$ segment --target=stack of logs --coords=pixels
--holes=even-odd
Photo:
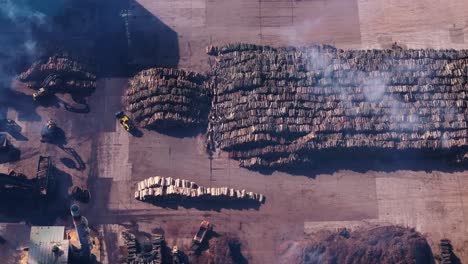
[[[138,72],[129,82],[129,86],[124,99],[124,104],[133,119],[139,126],[147,128],[185,127],[189,126],[206,125],[210,104],[210,95],[209,91],[205,86],[207,77],[197,73],[187,72],[182,70],[165,68],[154,68]]]
[[[143,180],[137,184],[137,189],[135,192],[135,198],[141,201],[156,202],[164,200],[174,200],[184,198],[196,200],[217,200],[221,201],[228,200],[248,200],[260,203],[263,203],[265,199],[264,195],[252,192],[248,192],[244,190],[238,190],[226,187],[214,188],[200,186],[193,182],[182,179],[175,179],[171,177],[164,177],[156,176]]]
[[[62,80],[62,83],[53,90],[74,94],[88,94],[94,92],[96,85],[96,76],[91,66],[86,63],[83,63],[69,57],[56,55],[45,59],[34,62],[28,70],[20,74],[18,78],[21,82],[26,82],[30,88],[35,89],[41,88],[42,82],[47,76],[55,74]]]
[[[207,136],[217,147],[227,151],[245,167],[273,168],[310,161],[324,153],[355,152],[363,149],[368,152],[393,150],[402,152],[421,151],[429,153],[445,151],[466,152],[468,145],[468,50],[405,50],[401,49],[387,50],[340,50],[328,45],[320,45],[304,48],[276,48],[246,44],[232,44],[222,47],[208,47],[207,53],[216,57],[216,63],[213,73],[214,89]]]

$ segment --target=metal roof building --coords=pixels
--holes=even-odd
[[[64,264],[68,263],[69,247],[69,240],[65,239],[65,230],[64,226],[51,226],[39,227],[33,226],[31,229],[30,241],[29,246],[29,251],[28,264]]]

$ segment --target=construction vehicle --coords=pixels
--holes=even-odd
[[[41,142],[54,142],[59,137],[59,133],[60,131],[56,124],[53,120],[49,120],[46,125],[45,125],[41,131]]]
[[[34,101],[39,101],[53,94],[56,87],[60,85],[63,81],[55,74],[51,74],[46,77],[42,83],[41,87],[39,88],[37,92],[34,92],[32,96]]]
[[[131,133],[134,129],[134,126],[132,122],[128,116],[122,111],[115,113],[116,118],[118,119],[120,123],[124,128],[126,131]]]
[[[207,220],[203,220],[198,231],[194,237],[192,241],[192,245],[191,249],[194,251],[197,251],[200,247],[201,245],[204,241],[208,232],[212,230],[212,226]]]
[[[20,151],[11,143],[6,134],[2,133],[0,133],[0,162],[8,162],[13,161],[19,159],[20,153]]]

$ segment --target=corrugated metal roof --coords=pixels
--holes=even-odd
[[[28,264],[64,264],[68,263],[69,241],[64,239],[65,233],[65,228],[62,226],[56,226],[34,227],[34,225],[31,229],[31,233],[29,247],[29,253]],[[56,255],[52,252],[53,246],[58,246],[60,250],[60,254]]]

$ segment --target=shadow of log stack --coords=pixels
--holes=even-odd
[[[18,78],[21,82],[26,82],[31,89],[37,89],[41,88],[43,80],[52,75],[57,75],[61,82],[48,87],[50,89],[54,92],[68,93],[76,95],[88,95],[95,91],[96,85],[96,75],[94,74],[94,70],[88,63],[84,63],[67,56],[58,55],[39,60],[32,64],[32,66],[26,71],[20,74]]]
[[[141,201],[144,201],[156,203],[161,201],[176,200],[174,201],[185,199],[202,201],[200,200],[223,201],[251,201],[257,203],[264,203],[265,199],[264,195],[244,190],[238,190],[226,187],[213,188],[200,186],[193,182],[182,179],[175,179],[171,177],[164,177],[154,176],[137,183],[137,189],[135,192],[135,198]]]
[[[200,74],[181,70],[164,68],[152,68],[141,72],[135,75],[129,82],[129,86],[124,99],[124,106],[138,126],[150,129],[161,130],[172,128],[179,128],[196,127],[202,125],[206,126],[210,103],[210,92],[205,86],[207,77]]]
[[[403,49],[385,50],[341,50],[325,44],[303,48],[276,48],[246,44],[231,44],[223,47],[208,47],[207,53],[217,58],[213,72],[214,80],[213,103],[209,119],[210,135],[217,148],[230,152],[230,156],[240,161],[240,165],[249,168],[281,168],[287,166],[312,162],[325,157],[336,158],[347,153],[354,158],[363,154],[372,157],[394,153],[428,156],[466,153],[468,148],[467,118],[468,114],[468,50],[407,50]]]
[[[457,264],[461,263],[459,258],[454,254],[452,244],[451,246],[451,241],[447,239],[442,239],[439,244],[441,252],[441,264]]]

